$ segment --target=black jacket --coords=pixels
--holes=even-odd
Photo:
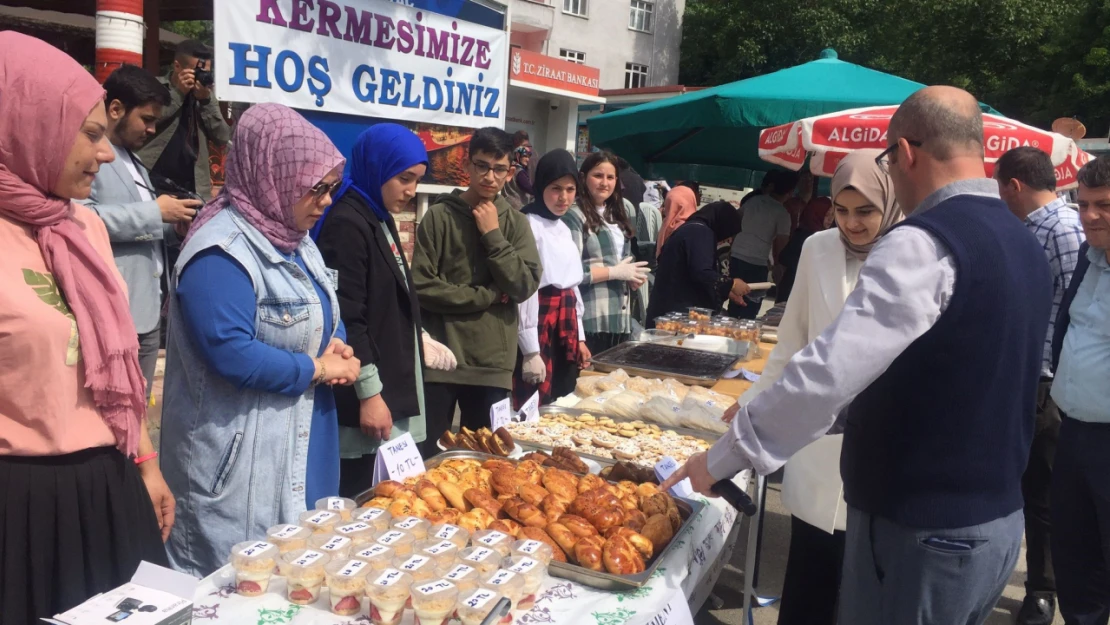
[[[394,223],[383,224],[374,214],[362,196],[352,189],[338,199],[329,211],[316,242],[328,267],[338,271],[338,298],[341,316],[347,331],[347,341],[362,364],[376,364],[383,387],[382,396],[390,410],[394,421],[415,416],[420,412],[415,374],[417,337],[421,327],[419,306],[411,277],[402,274],[385,234],[386,227],[399,246],[400,238]],[[336,386],[335,393],[339,424],[358,428],[360,403],[352,386]]]
[[[716,254],[717,238],[713,230],[705,223],[690,221],[678,228],[667,240],[661,252],[655,272],[656,278],[652,291],[647,315],[649,327],[654,327],[654,319],[669,312],[685,311],[690,307],[699,307],[719,311],[731,288],[732,280],[720,273]]]
[[[1090,265],[1090,260],[1087,255],[1089,244],[1084,242],[1080,247],[1076,266],[1070,282],[1062,300],[1053,328],[1052,351],[1052,359],[1051,367],[1054,374],[1058,366],[1063,344],[1063,340],[1070,323],[1070,316],[1069,309]]]

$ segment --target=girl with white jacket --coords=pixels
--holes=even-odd
[[[838,166],[832,182],[833,211],[837,228],[812,235],[803,245],[792,295],[788,301],[778,330],[779,342],[770,355],[760,380],[738,399],[741,404],[749,403],[758,393],[776,383],[792,356],[815,339],[837,316],[858,279],[860,269],[877,240],[904,216],[895,200],[891,180],[874,161],[880,150],[860,150],[845,157]],[[782,500],[792,515],[791,542],[778,625],[835,623],[846,514],[839,464],[842,441],[838,423],[829,434],[797,452],[785,466]]]

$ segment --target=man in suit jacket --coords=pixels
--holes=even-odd
[[[105,83],[109,127],[108,135],[116,155],[115,161],[103,166],[94,181],[88,204],[103,220],[109,234],[116,263],[128,286],[130,306],[140,344],[140,364],[150,393],[160,345],[161,277],[165,264],[163,243],[177,244],[179,234],[184,234],[201,203],[195,200],[182,200],[166,195],[156,197],[147,171],[133,153],[152,135],[163,106],[169,105],[169,92],[155,77],[139,67],[125,65],[111,74]]]

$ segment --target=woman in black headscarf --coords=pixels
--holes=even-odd
[[[742,300],[745,283],[720,273],[716,251],[718,244],[734,237],[741,229],[741,214],[727,201],[718,201],[710,204],[699,210],[668,238],[661,251],[656,272],[656,280],[648,312],[648,322],[653,327],[655,318],[672,311],[685,311],[689,306],[720,310],[725,299]]]

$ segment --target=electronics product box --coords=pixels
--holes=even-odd
[[[192,622],[192,597],[196,587],[196,580],[192,577],[143,562],[131,582],[113,590],[93,597],[84,603],[51,619],[42,619],[47,623],[58,625],[106,625],[112,623],[123,623],[127,625],[186,625]]]

